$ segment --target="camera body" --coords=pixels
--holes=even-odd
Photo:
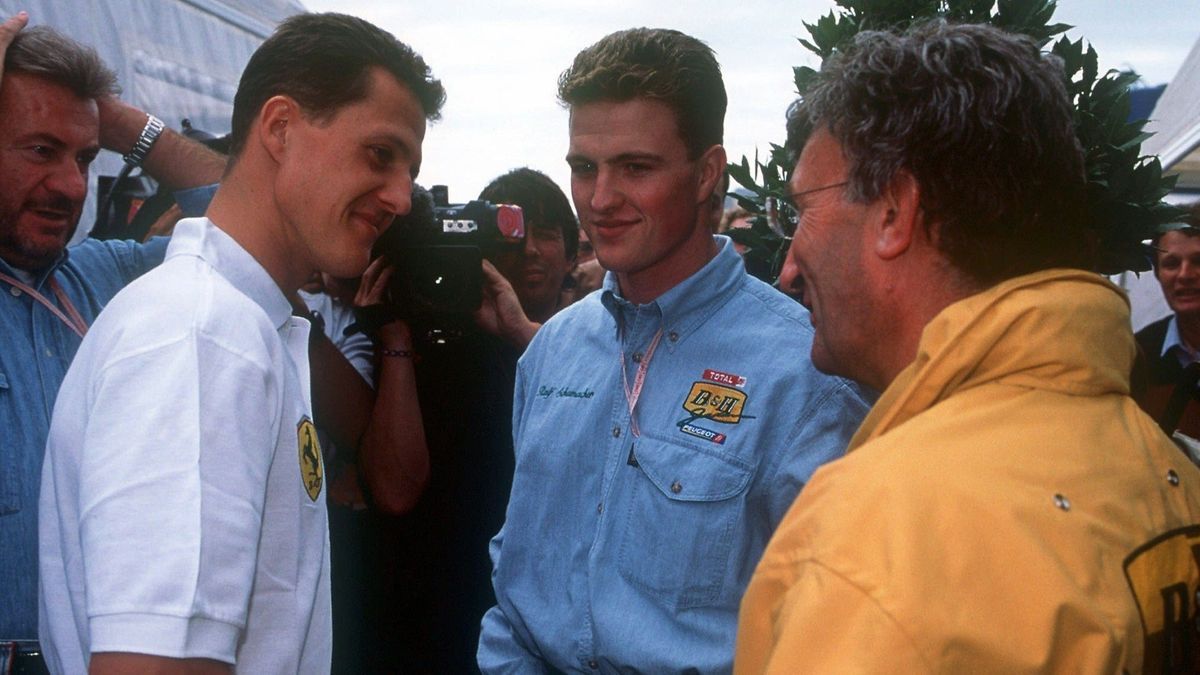
[[[408,215],[397,219],[379,240],[377,250],[396,266],[389,287],[389,303],[398,308],[411,320],[427,324],[445,323],[454,317],[465,317],[479,307],[482,299],[482,260],[506,247],[522,247],[525,235],[523,215],[520,207],[477,200],[461,204],[449,204],[446,186],[434,186],[430,192],[414,188],[412,209]]]

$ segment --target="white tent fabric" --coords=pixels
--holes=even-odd
[[[1156,134],[1141,145],[1144,154],[1158,155],[1164,168],[1169,168],[1200,146],[1200,39],[1198,39],[1176,75],[1157,102],[1145,130]]]
[[[30,25],[48,25],[81,42],[93,46],[116,73],[123,89],[122,98],[163,119],[168,126],[178,129],[183,118],[190,119],[194,127],[219,135],[229,131],[233,97],[242,71],[251,54],[282,19],[305,10],[298,0],[32,0],[0,0],[0,13],[6,18],[23,9],[30,13]],[[114,153],[104,152],[93,165],[89,196],[74,242],[86,236],[95,218],[96,175],[115,175],[121,168],[121,158]]]

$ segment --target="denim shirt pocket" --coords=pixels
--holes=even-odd
[[[626,520],[622,527],[619,561],[622,576],[630,583],[665,600],[678,610],[721,604],[734,537],[745,508],[744,496],[755,468],[735,458],[703,452],[691,447],[643,436],[636,444],[630,468],[639,472],[632,480]]]
[[[9,439],[8,451],[0,453],[0,516],[16,513],[21,509],[18,480],[18,476],[21,472],[18,463],[24,460],[17,455],[19,444]],[[3,399],[13,396],[6,373],[0,372],[0,411],[12,409],[11,402]]]

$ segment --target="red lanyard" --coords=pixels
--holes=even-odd
[[[66,313],[32,287],[17,279],[0,272],[0,280],[5,281],[24,292],[43,305],[81,338],[87,333],[88,325],[52,275],[48,281],[48,285],[64,309]]]
[[[636,421],[635,408],[644,384],[650,362],[664,331],[660,328],[653,338],[649,346],[641,358],[632,390],[628,382],[625,367],[625,353],[623,347],[620,354],[621,362],[621,371],[624,391],[627,401],[629,410],[631,431],[635,437],[640,437],[640,430]]]

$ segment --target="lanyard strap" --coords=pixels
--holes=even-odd
[[[35,289],[21,281],[0,271],[0,279],[10,284],[24,292],[43,305],[53,314],[81,338],[86,334],[88,327],[86,322],[52,275],[48,281],[48,284],[55,296],[66,311],[66,314]]]
[[[625,367],[625,352],[623,348],[620,353],[621,363],[621,370],[623,387],[629,410],[631,431],[635,437],[640,437],[640,430],[636,420],[635,409],[643,387],[650,362],[662,336],[663,331],[661,327],[653,338],[649,346],[642,357],[637,372],[632,389],[629,385]]]

